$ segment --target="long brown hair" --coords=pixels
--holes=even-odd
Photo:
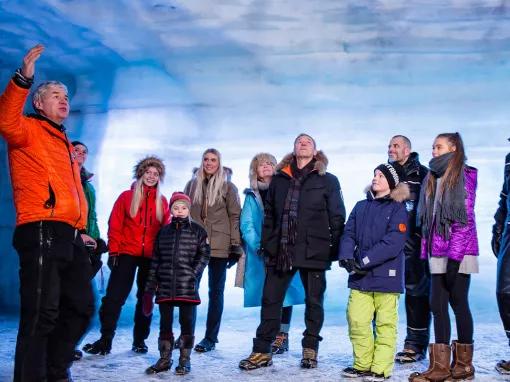
[[[449,163],[445,172],[441,186],[440,194],[443,195],[445,191],[452,190],[458,182],[461,176],[463,176],[463,169],[467,159],[465,152],[463,141],[459,133],[455,132],[456,133],[443,133],[438,135],[435,139],[441,138],[445,138],[450,146],[455,146],[456,150],[453,152],[453,156]],[[436,187],[436,177],[429,175],[426,187],[426,196],[429,197],[434,194]]]

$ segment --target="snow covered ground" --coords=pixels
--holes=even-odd
[[[290,339],[290,352],[274,357],[274,366],[246,373],[237,367],[238,361],[249,354],[252,339],[257,323],[257,312],[254,308],[252,317],[243,317],[239,319],[229,316],[224,320],[217,349],[207,354],[192,353],[192,372],[188,376],[180,377],[174,375],[173,371],[153,376],[146,376],[143,370],[157,359],[157,330],[158,318],[153,323],[153,330],[148,341],[149,353],[145,355],[139,355],[131,352],[131,328],[123,324],[115,338],[112,353],[106,357],[87,355],[73,366],[73,376],[76,381],[153,381],[172,380],[195,381],[266,381],[270,380],[287,381],[342,381],[341,369],[351,364],[351,348],[345,325],[336,325],[329,323],[334,320],[331,314],[327,315],[325,325],[321,334],[324,338],[319,353],[319,367],[314,370],[304,370],[299,367],[301,352],[300,341],[303,328],[302,307],[298,307],[293,317]],[[494,369],[495,361],[510,356],[510,352],[499,321],[475,323],[475,363],[477,381],[509,381],[510,377],[500,376]],[[16,319],[0,315],[0,382],[12,380],[13,357],[17,327]],[[407,381],[407,376],[413,371],[426,369],[428,361],[423,361],[415,365],[396,365],[391,381]],[[203,321],[199,320],[196,333],[199,341],[204,332]],[[95,327],[83,342],[95,340],[99,333]],[[399,335],[399,348],[402,343],[405,327],[401,320]],[[177,362],[178,352],[174,350],[173,359]]]

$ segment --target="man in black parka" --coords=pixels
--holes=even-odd
[[[405,300],[407,324],[407,332],[403,350],[396,355],[396,361],[402,363],[414,362],[425,358],[430,336],[431,314],[429,300],[430,278],[428,261],[420,259],[421,241],[421,235],[420,228],[416,226],[416,216],[422,183],[429,169],[420,164],[418,154],[412,151],[410,139],[402,135],[394,135],[388,145],[388,160],[392,165],[400,167],[400,171],[403,175],[403,180],[410,188],[410,198],[406,203],[408,214],[408,237],[404,248],[405,258]]]
[[[504,172],[504,182],[500,195],[499,206],[495,215],[495,223],[493,227],[492,247],[494,254],[498,257],[497,272],[497,282],[496,291],[499,310],[505,331],[510,343],[510,200],[507,195],[510,189],[510,153],[506,156]],[[510,374],[510,360],[497,362],[496,369],[503,374]]]
[[[332,261],[337,259],[339,240],[343,230],[345,219],[345,209],[338,179],[326,171],[328,161],[323,152],[317,151],[314,139],[307,134],[300,134],[295,140],[293,153],[287,155],[277,167],[277,173],[273,176],[267,195],[261,247],[266,263],[266,275],[262,299],[261,322],[257,330],[251,355],[240,362],[239,367],[248,370],[271,365],[271,345],[279,331],[282,306],[286,291],[293,276],[299,270],[306,295],[305,323],[306,328],[302,342],[303,352],[301,368],[313,368],[317,366],[317,355],[319,343],[322,339],[319,334],[324,320],[323,298],[326,287],[325,271],[329,269]]]

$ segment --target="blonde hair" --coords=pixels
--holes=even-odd
[[[202,160],[196,174],[196,185],[193,197],[193,203],[200,204],[201,206],[205,198],[208,206],[212,206],[224,196],[224,187],[226,180],[226,174],[222,164],[221,155],[219,151],[213,148],[210,148],[205,150],[202,156]],[[204,194],[204,189],[202,186],[206,176],[203,164],[204,157],[210,153],[214,155],[218,158],[218,171],[210,177]]]
[[[277,162],[275,157],[269,153],[259,153],[255,155],[251,161],[250,166],[249,172],[250,186],[253,190],[258,190],[258,183],[257,185],[258,177],[257,171],[258,167],[261,163],[268,162],[272,164],[273,170],[273,175],[274,175]]]
[[[143,196],[143,181],[141,177],[135,181],[134,185],[133,194],[130,207],[130,216],[134,219],[142,202]],[[160,191],[160,182],[159,180],[155,187],[156,189],[156,214],[157,220],[162,224],[164,216],[163,209],[163,204],[162,197]]]

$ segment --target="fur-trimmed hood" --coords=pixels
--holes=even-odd
[[[318,172],[319,175],[325,175],[327,170],[327,166],[329,162],[327,157],[322,150],[318,150],[314,158],[316,161],[313,170]],[[276,167],[276,171],[278,172],[290,166],[291,162],[295,158],[294,153],[289,153],[281,160]]]
[[[159,177],[161,181],[164,179],[165,173],[165,166],[162,159],[156,156],[147,156],[138,162],[134,167],[134,175],[133,173],[135,179],[140,179],[149,167],[153,167],[157,169],[159,174]]]
[[[397,202],[403,202],[410,199],[410,191],[409,186],[405,183],[401,182],[391,191],[389,195],[388,195],[381,199],[389,199],[393,200]],[[374,200],[375,196],[371,189],[371,185],[368,185],[364,191],[366,194],[368,200]]]

